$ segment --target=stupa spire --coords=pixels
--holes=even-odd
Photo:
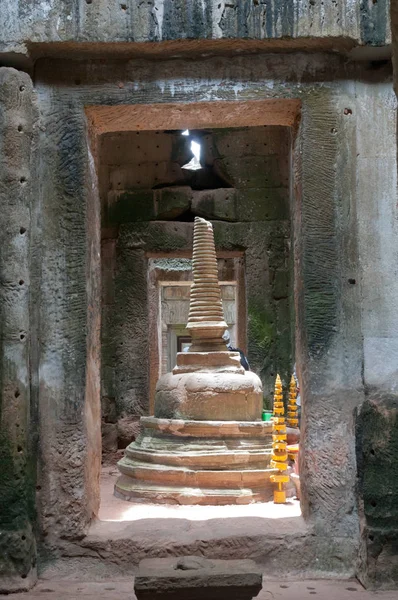
[[[195,217],[194,228],[193,253],[193,283],[191,287],[189,316],[187,326],[192,338],[192,344],[190,348],[191,352],[226,350],[226,345],[221,337],[227,328],[224,318],[220,289],[218,281],[218,274],[217,261],[215,249],[213,228],[211,223],[200,217]]]

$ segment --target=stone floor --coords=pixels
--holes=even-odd
[[[286,567],[288,558],[299,557],[301,552],[301,540],[306,536],[306,526],[302,517],[299,503],[293,500],[284,506],[270,503],[235,506],[171,506],[128,503],[113,497],[113,486],[118,473],[114,466],[107,466],[103,470],[101,481],[101,508],[98,520],[93,523],[88,536],[77,545],[65,545],[63,561],[47,567],[38,584],[31,592],[10,595],[11,600],[43,599],[48,600],[101,600],[135,599],[133,577],[139,561],[146,557],[169,556],[180,556],[186,554],[217,556],[224,558],[253,558],[259,564],[264,563],[264,572],[269,573],[257,600],[300,600],[316,597],[320,600],[369,600],[373,599],[396,600],[397,592],[371,592],[364,590],[356,580],[311,580],[312,574],[303,572],[304,581],[275,581],[275,573],[279,573],[281,560]],[[284,538],[288,539],[291,550],[287,556],[279,553],[273,564],[269,550],[279,543],[284,545]],[[291,572],[301,573],[299,566],[294,563]],[[112,561],[105,560],[111,555]]]
[[[234,506],[173,506],[129,503],[112,496],[114,482],[118,474],[114,466],[107,466],[103,471],[101,486],[101,507],[99,518],[92,523],[87,536],[78,542],[62,541],[62,560],[46,567],[46,578],[55,581],[68,578],[69,580],[99,582],[119,580],[121,576],[134,575],[141,559],[169,556],[198,555],[210,558],[216,557],[226,559],[251,558],[266,568],[270,578],[279,573],[281,559],[289,573],[302,573],[303,551],[309,533],[305,522],[301,515],[299,502],[293,500],[285,505],[276,505],[269,503]],[[314,575],[307,571],[303,576],[309,579]],[[86,569],[85,578],[81,577],[82,568]]]
[[[256,600],[308,600],[315,597],[320,600],[397,600],[397,591],[385,592],[372,592],[364,590],[357,581],[330,581],[318,580],[277,582],[264,580],[262,590]],[[49,581],[40,582],[32,591],[25,593],[18,593],[6,597],[12,600],[75,600],[79,599],[86,600],[135,600],[133,579],[117,581],[111,581],[104,583],[93,582]]]

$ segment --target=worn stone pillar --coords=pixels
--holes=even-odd
[[[359,92],[358,147],[362,149],[358,168],[360,187],[361,210],[359,214],[362,292],[362,311],[364,346],[364,379],[366,395],[357,420],[358,479],[361,504],[362,561],[359,576],[366,586],[395,588],[398,581],[397,549],[398,545],[398,369],[398,287],[397,266],[398,262],[397,159],[396,119],[397,103],[390,82],[377,86],[362,84]],[[398,93],[398,5],[395,0],[391,5],[394,58],[394,74],[395,92]]]
[[[101,297],[99,200],[97,190],[95,139],[89,139],[83,112],[75,102],[58,101],[57,87],[50,88],[37,82],[35,87],[40,108],[40,193],[35,198],[35,212],[34,245],[41,248],[34,264],[41,263],[38,278],[37,316],[40,341],[38,372],[39,397],[40,453],[38,481],[41,489],[37,499],[40,528],[49,546],[60,536],[75,538],[82,535],[99,508],[99,480],[101,461],[101,425],[99,375]]]
[[[332,89],[311,91],[303,102],[301,126],[296,157],[296,168],[300,171],[296,181],[299,191],[294,208],[295,276],[295,297],[297,321],[296,338],[296,357],[302,393],[301,443],[305,450],[301,455],[300,472],[303,514],[322,532],[317,541],[319,558],[325,550],[323,539],[328,541],[329,548],[332,535],[347,565],[356,560],[359,542],[358,515],[357,511],[354,418],[356,408],[363,398],[361,375],[362,347],[360,315],[358,309],[360,302],[359,285],[349,283],[358,279],[357,262],[356,200],[351,179],[355,169],[355,154],[350,149],[354,143],[355,123],[355,106],[349,89],[334,94]],[[322,157],[313,150],[319,143],[323,147]]]
[[[32,524],[34,517],[34,486],[35,458],[32,451],[30,429],[30,415],[31,411],[29,350],[30,346],[30,214],[32,191],[32,160],[37,116],[32,81],[28,75],[11,68],[0,68],[0,285],[0,463],[1,467],[0,486],[0,593],[27,589],[35,582],[36,547]]]

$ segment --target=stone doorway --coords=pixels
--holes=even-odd
[[[288,127],[272,125],[192,130],[185,136],[181,130],[145,131],[128,131],[102,134],[97,145],[99,157],[99,187],[102,210],[102,373],[101,386],[104,453],[112,453],[125,448],[136,435],[140,416],[152,413],[155,384],[160,375],[174,366],[178,338],[183,337],[189,301],[190,259],[193,218],[197,215],[212,219],[215,227],[220,279],[224,296],[224,305],[232,341],[248,354],[253,369],[261,376],[265,388],[264,407],[271,407],[274,381],[278,371],[286,384],[294,365],[293,263],[291,253],[291,228],[290,223],[292,134]],[[189,145],[193,139],[200,141],[202,168],[192,172],[183,170],[191,155]]]
[[[137,436],[140,416],[152,414],[155,385],[160,375],[173,368],[178,343],[188,335],[185,329],[188,313],[191,273],[190,248],[194,215],[200,215],[213,220],[216,231],[219,273],[225,313],[233,345],[240,347],[248,356],[252,369],[261,376],[264,386],[264,408],[271,408],[275,373],[281,373],[286,387],[294,364],[294,329],[292,235],[290,218],[293,134],[288,127],[275,125],[190,130],[128,131],[102,134],[97,143],[100,197],[102,209],[102,377],[101,382],[103,455],[106,468],[117,461],[123,450]],[[183,171],[190,158],[190,144],[193,140],[200,142],[202,168],[193,172]],[[147,235],[151,228],[157,228],[156,238]]]
[[[250,93],[248,97],[227,101],[149,105],[130,104],[132,95],[115,102],[114,95],[124,94],[117,85],[108,95],[105,89],[94,99],[83,83],[77,94],[65,85],[57,88],[61,106],[67,107],[71,95],[75,98],[77,127],[67,111],[56,116],[67,139],[70,131],[81,136],[80,154],[74,154],[67,168],[73,168],[82,190],[73,206],[86,217],[84,230],[65,247],[66,258],[71,260],[79,250],[85,252],[84,278],[79,270],[68,282],[72,289],[78,282],[79,302],[84,300],[87,313],[86,329],[78,330],[72,341],[87,358],[86,371],[77,375],[69,363],[65,381],[75,381],[58,392],[68,396],[65,410],[70,429],[63,424],[61,430],[49,429],[43,417],[42,426],[48,444],[60,449],[63,467],[59,469],[59,458],[48,452],[42,476],[42,507],[56,502],[59,507],[55,531],[60,535],[81,537],[99,510],[100,424],[99,317],[95,309],[101,305],[98,272],[100,251],[99,200],[100,146],[106,135],[138,131],[222,130],[228,128],[277,127],[288,128],[292,141],[289,188],[289,200],[294,198],[293,209],[290,213],[293,226],[292,251],[295,293],[295,343],[297,363],[302,375],[304,408],[319,405],[315,420],[309,409],[303,413],[303,432],[306,451],[302,466],[305,484],[302,504],[305,521],[300,519],[280,536],[281,519],[276,532],[272,523],[244,523],[245,534],[256,538],[250,554],[265,557],[270,548],[277,553],[288,537],[311,548],[305,555],[299,552],[294,555],[308,563],[311,556],[325,556],[324,568],[350,569],[357,551],[357,516],[354,480],[355,462],[352,407],[358,400],[358,392],[347,384],[329,386],[323,375],[330,372],[330,358],[342,365],[338,373],[345,373],[345,364],[340,349],[341,336],[350,341],[351,355],[359,359],[355,351],[358,332],[356,320],[345,321],[338,330],[336,324],[343,310],[339,293],[340,269],[346,262],[341,249],[356,232],[351,218],[343,220],[333,201],[341,183],[334,175],[336,151],[334,132],[345,117],[339,102],[328,98],[331,107],[328,120],[324,123],[324,106],[315,95],[301,91],[311,87],[307,82],[299,91],[297,85],[271,92],[262,85],[259,93]],[[112,255],[121,241],[126,252],[120,254],[124,284],[119,290],[128,293],[127,278],[133,276],[146,291],[147,260],[157,253],[165,253],[164,239],[174,241],[165,250],[170,253],[181,252],[184,258],[191,247],[191,221],[167,220],[160,225],[157,221],[136,221],[133,228],[118,226],[118,245],[111,230],[102,239],[102,258]],[[255,235],[261,225],[257,220],[239,230],[236,223],[221,224],[235,232],[232,245],[226,238],[219,221],[215,220],[216,242],[227,252],[244,251],[247,277],[248,243],[253,241],[252,255],[268,256],[263,237]],[[122,536],[128,546],[128,560],[138,556],[135,549],[144,523],[132,528],[123,523],[111,533],[100,521],[95,521],[80,546],[92,549],[97,535],[115,548]],[[148,318],[142,303],[130,302],[129,307],[136,312],[138,319],[128,319],[129,323],[140,323],[144,331],[148,331]],[[233,526],[239,538],[239,522],[231,523],[219,528],[218,550],[226,552],[227,539]],[[344,391],[344,404],[339,413],[330,401],[341,387]],[[42,528],[54,530],[54,517],[43,509]],[[329,152],[321,158],[312,150],[315,141],[324,143]],[[142,368],[136,380],[149,386],[149,373]],[[74,461],[75,451],[64,451],[75,446],[77,438],[82,440],[78,461]],[[125,326],[117,332],[129,340],[135,338]],[[325,310],[320,316],[318,311],[320,290]],[[43,110],[43,123],[51,122],[53,116]],[[64,481],[64,473],[68,473],[67,484],[54,486],[54,481]],[[44,386],[40,401],[46,406],[47,390]],[[321,167],[324,174],[320,193],[318,172]],[[195,530],[202,540],[206,526]],[[319,442],[319,423],[326,433]],[[162,525],[158,520],[154,526],[157,536]],[[122,346],[120,338],[118,354],[123,361]],[[331,545],[336,559],[330,564]],[[68,304],[66,311],[73,311],[75,304]],[[339,463],[343,447],[344,466]],[[49,176],[46,189],[54,183]],[[144,555],[153,552],[147,545]],[[38,90],[45,98],[46,88]],[[149,405],[138,408],[147,411]],[[193,546],[199,540],[191,538]],[[262,282],[256,277],[253,284]],[[40,76],[46,76],[45,67]]]

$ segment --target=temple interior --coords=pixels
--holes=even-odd
[[[292,296],[291,228],[290,223],[292,145],[290,129],[283,127],[260,127],[193,131],[186,137],[181,131],[131,132],[102,136],[100,150],[99,188],[102,208],[102,322],[101,345],[101,392],[104,454],[124,449],[134,434],[140,415],[152,414],[154,390],[159,376],[173,368],[177,351],[190,339],[185,328],[188,315],[191,274],[190,245],[194,216],[204,216],[214,222],[223,305],[232,343],[250,355],[251,368],[260,375],[264,388],[264,407],[271,409],[275,379],[278,371],[287,382],[293,368],[294,310]],[[194,171],[181,168],[191,160],[190,144],[194,138],[200,141],[202,168]],[[131,239],[139,236],[149,222],[156,232],[156,239],[131,248]]]
[[[124,0],[122,4],[98,0],[2,0],[0,20],[0,470],[0,594],[32,594],[61,585],[140,580],[144,566],[156,588],[155,568],[145,561],[163,560],[164,573],[179,570],[179,586],[190,571],[212,568],[234,588],[241,575],[253,577],[250,593],[265,581],[285,582],[339,580],[374,590],[396,589],[398,580],[398,260],[397,109],[398,3],[388,0],[230,0]],[[149,598],[142,579],[138,599]],[[259,600],[274,596],[263,587]]]

